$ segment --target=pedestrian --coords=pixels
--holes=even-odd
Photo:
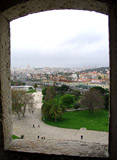
[[[32,111],[32,115],[34,112],[35,111]]]
[[[21,135],[21,139],[25,138],[24,137],[24,135]]]
[[[39,135],[38,138],[39,140]]]
[[[38,128],[40,128],[40,125],[38,125]]]
[[[81,135],[81,140],[83,140],[83,135]]]
[[[35,128],[35,125],[33,123],[33,128]]]

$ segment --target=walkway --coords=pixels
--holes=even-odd
[[[41,110],[40,108],[41,104],[40,100],[41,100],[42,96],[40,92],[37,92],[36,95],[36,100],[37,102],[37,97],[41,97],[41,98],[38,98],[37,106],[39,106],[40,107],[36,108],[34,112],[29,113],[27,112],[25,117],[23,119],[19,120],[18,121],[17,116],[12,115],[13,123],[13,134],[17,135],[18,136],[24,135],[24,139],[34,140],[38,140],[38,138],[45,137],[45,139],[52,140],[50,139],[61,140],[81,140],[81,134],[83,137],[82,141],[87,142],[94,142],[104,144],[108,144],[108,133],[106,132],[95,131],[87,130],[84,128],[79,129],[81,130],[71,129],[67,129],[50,126],[44,123],[41,119]]]

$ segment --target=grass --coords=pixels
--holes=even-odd
[[[12,135],[12,139],[21,139],[21,138],[15,135]]]
[[[32,90],[27,91],[27,93],[31,93],[38,92],[34,90],[36,89],[32,89]]]
[[[54,120],[50,121],[51,120],[46,120],[45,122],[46,124],[62,128],[69,128],[74,129],[87,128],[89,130],[104,131],[108,132],[109,128],[108,123],[108,111],[104,109],[96,109],[93,114],[90,114],[88,110],[79,111],[65,112],[62,117],[62,120],[57,121],[59,122],[54,122]]]

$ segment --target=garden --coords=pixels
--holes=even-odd
[[[100,87],[94,87],[92,88],[88,91],[81,95],[79,91],[73,90],[69,88],[70,87],[64,85],[64,86],[59,87],[53,86],[45,88],[42,91],[43,96],[42,115],[42,119],[46,124],[58,127],[75,129],[86,128],[90,130],[103,131],[109,132],[108,131],[109,126],[108,123],[108,119],[109,115],[108,111],[109,99],[109,95],[108,91]]]

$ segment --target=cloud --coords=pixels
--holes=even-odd
[[[60,11],[51,11],[34,14],[16,20],[11,23],[11,50],[12,56],[11,58],[12,62],[12,66],[19,66],[19,67],[28,65],[37,67],[52,66],[56,67],[60,66],[65,67],[81,67],[90,65],[91,66],[95,65],[104,66],[108,66],[109,62],[108,51],[108,17],[99,13],[82,11],[70,10],[64,10]]]

